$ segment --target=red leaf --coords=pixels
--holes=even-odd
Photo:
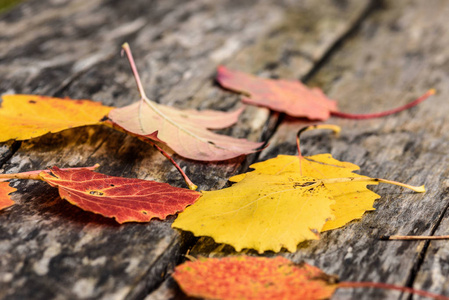
[[[173,276],[184,292],[190,296],[211,299],[259,299],[326,299],[331,297],[337,287],[335,277],[329,276],[317,268],[304,263],[297,265],[282,257],[269,258],[261,257],[240,256],[234,257],[201,259],[194,262],[187,262],[175,268]]]
[[[10,187],[8,182],[0,182],[0,210],[2,210],[13,205],[14,203],[15,202],[11,200],[9,196],[9,194],[17,190],[16,189],[11,187]]]
[[[194,203],[201,194],[198,192],[180,188],[173,187],[168,184],[145,180],[109,176],[91,171],[86,169],[70,170],[62,170],[56,167],[53,167],[50,174],[43,172],[39,176],[53,187],[58,187],[60,196],[75,205],[85,210],[100,214],[107,217],[114,217],[119,223],[130,222],[147,222],[154,218],[164,219],[168,216],[183,210],[186,206]]]
[[[309,89],[299,81],[275,80],[260,78],[238,71],[232,71],[223,66],[218,66],[217,81],[225,88],[248,95],[241,100],[249,104],[268,107],[273,110],[282,112],[295,117],[305,117],[310,119],[323,120],[329,119],[330,111],[337,110],[337,106],[335,101],[328,98],[320,89],[316,88]]]
[[[429,90],[419,98],[411,102],[399,107],[377,113],[361,114],[355,114],[339,112],[335,101],[330,99],[318,88],[308,88],[299,81],[276,80],[260,78],[242,72],[232,71],[223,66],[219,66],[217,72],[217,81],[225,88],[245,94],[247,97],[242,98],[242,101],[249,104],[264,106],[276,111],[283,112],[294,117],[304,117],[315,120],[327,120],[331,115],[342,118],[355,119],[368,119],[386,116],[397,113],[415,106],[423,101],[436,92],[433,88]]]

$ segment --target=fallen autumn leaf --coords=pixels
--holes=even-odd
[[[87,100],[78,100],[55,98],[45,96],[31,95],[2,95],[3,101],[0,110],[0,142],[11,140],[25,140],[37,137],[50,132],[55,133],[66,129],[88,125],[98,125],[102,124],[101,119],[105,117],[113,107],[104,106],[100,103]]]
[[[148,99],[145,93],[130,50],[127,43],[123,47],[128,56],[141,97],[140,101],[125,107],[112,110],[109,114],[111,121],[125,131],[139,136],[143,136],[158,142],[165,143],[179,155],[190,159],[202,161],[220,161],[255,152],[263,143],[252,142],[245,139],[238,139],[228,136],[216,134],[208,130],[225,128],[237,122],[238,117],[242,111],[242,108],[231,113],[208,110],[204,111],[188,110],[179,110],[175,108],[159,104]]]
[[[188,205],[194,203],[201,194],[195,191],[170,186],[169,184],[146,180],[126,178],[110,176],[94,172],[86,169],[72,170],[62,170],[54,166],[49,174],[43,171],[40,175],[41,179],[45,181],[52,186],[58,188],[61,198],[65,199],[71,203],[87,211],[90,211],[108,217],[115,218],[118,223],[131,222],[147,222],[154,218],[158,218],[163,220],[169,215],[173,215],[182,210]]]
[[[299,81],[295,80],[279,80],[260,78],[252,75],[237,71],[230,70],[223,66],[219,66],[217,70],[217,80],[220,85],[225,88],[246,95],[242,99],[243,103],[267,107],[275,111],[282,112],[294,117],[303,117],[314,120],[327,120],[331,115],[343,118],[356,119],[367,119],[381,117],[397,113],[417,105],[436,92],[432,89],[414,101],[397,108],[378,113],[366,114],[354,114],[339,112],[335,101],[330,99],[318,88],[309,88]]]
[[[277,252],[283,247],[293,253],[298,243],[306,240],[319,238],[319,232],[338,228],[353,220],[361,217],[366,210],[373,210],[373,203],[379,196],[365,187],[369,184],[388,183],[402,186],[417,192],[424,192],[424,187],[415,187],[388,180],[363,176],[353,173],[358,167],[350,163],[337,161],[328,154],[305,157],[301,156],[299,145],[299,134],[309,129],[325,128],[340,131],[339,127],[332,125],[318,125],[305,128],[299,132],[297,140],[298,156],[282,156],[252,165],[254,171],[232,177],[230,181],[238,182],[227,189],[209,192],[203,192],[203,196],[194,204],[178,215],[172,226],[186,231],[190,231],[197,236],[210,236],[218,243],[226,243],[231,245],[238,251],[247,248],[255,249],[260,253],[270,250]]]

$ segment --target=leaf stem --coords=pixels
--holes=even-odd
[[[437,236],[408,236],[395,235],[391,236],[380,236],[379,239],[382,240],[407,240],[411,241],[420,240],[442,240],[449,239],[449,235]]]
[[[122,48],[125,52],[128,58],[128,60],[134,76],[140,96],[144,99],[147,99],[140,77],[131,52],[130,47],[128,43],[123,43]]]
[[[41,180],[40,176],[39,175],[41,172],[50,173],[50,170],[37,170],[35,171],[31,171],[18,173],[4,174],[0,174],[0,182],[9,180],[14,179],[35,180]],[[87,167],[86,167],[64,168],[60,170],[75,170],[84,169],[93,170],[97,169],[100,165],[98,164],[93,165],[95,166]]]
[[[321,179],[321,181],[325,184],[348,182],[378,182],[390,184],[399,186],[410,189],[411,190],[420,193],[424,193],[425,189],[424,185],[420,186],[414,186],[406,184],[399,182],[388,180],[380,178],[358,177],[347,177],[343,178],[337,178]]]
[[[190,190],[195,190],[198,188],[188,177],[178,164],[173,160],[171,156],[167,153],[160,147],[150,139],[148,138],[147,138],[149,143],[153,145],[158,151],[168,159],[169,159],[171,163],[175,166],[180,173],[184,179]]]
[[[122,46],[123,50],[126,52],[128,59],[141,97],[139,104],[139,120],[142,132],[145,132],[144,127],[142,121],[142,103],[144,102],[157,114],[162,118],[174,126],[190,135],[195,138],[206,143],[208,142],[208,140],[197,135],[191,131],[187,130],[174,120],[158,108],[158,104],[150,100],[146,95],[138,72],[132,54],[131,50],[128,43],[124,43]],[[215,147],[219,148],[224,149],[224,148],[216,145]]]
[[[430,89],[423,95],[417,99],[405,105],[393,109],[378,113],[366,114],[353,114],[336,111],[331,111],[331,115],[334,116],[342,118],[351,119],[369,119],[382,117],[390,115],[406,110],[415,106],[427,99],[427,98],[432,95],[436,93],[435,89]]]
[[[439,300],[449,300],[449,297],[432,293],[426,291],[414,289],[412,288],[399,286],[397,285],[381,283],[371,282],[338,282],[338,288],[373,288],[390,290],[394,290],[402,292],[405,292],[417,295],[431,298]]]
[[[297,136],[296,141],[298,154],[299,160],[300,175],[302,176],[302,156],[300,148],[300,136],[303,132],[311,130],[320,129],[329,129],[333,131],[338,135],[341,130],[340,126],[328,124],[320,124],[318,125],[313,125],[305,127],[301,129],[297,132]]]
[[[142,141],[150,144],[154,147],[162,154],[167,158],[170,160],[170,161],[177,169],[180,172],[189,188],[189,189],[193,190],[197,190],[197,186],[189,179],[185,173],[175,161],[161,148],[150,138],[146,136],[136,134],[129,131],[127,131],[112,121],[111,120],[107,120],[103,122],[103,124],[114,129],[132,136],[137,138]]]

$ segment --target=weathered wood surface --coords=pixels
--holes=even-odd
[[[296,262],[304,260],[346,280],[387,282],[429,290],[438,293],[449,294],[448,272],[445,263],[448,257],[447,242],[387,242],[378,240],[378,235],[429,235],[447,233],[447,206],[448,139],[447,106],[448,79],[447,66],[449,53],[445,46],[449,41],[443,20],[447,2],[433,1],[426,3],[415,1],[385,1],[382,6],[363,21],[360,29],[344,42],[312,77],[310,85],[320,85],[331,98],[338,99],[342,111],[366,113],[393,107],[408,102],[431,87],[435,87],[439,92],[433,99],[419,107],[391,117],[364,121],[344,120],[333,118],[327,122],[339,125],[344,129],[341,136],[337,138],[318,132],[303,138],[302,147],[304,155],[331,152],[335,158],[359,164],[363,174],[375,177],[388,178],[417,185],[425,184],[428,192],[424,195],[411,193],[400,188],[380,185],[371,189],[383,196],[376,203],[376,212],[366,214],[361,221],[355,222],[341,229],[322,234],[321,240],[299,244],[296,254],[284,254]],[[260,156],[259,161],[281,154],[295,154],[295,134],[302,122],[285,119],[270,140],[270,145]],[[377,290],[338,290],[333,299],[399,299],[399,293]],[[215,245],[208,241],[207,247],[198,246],[192,253],[207,255]],[[223,246],[217,246],[217,251],[213,255],[220,255]]]
[[[428,192],[424,196],[383,184],[372,188],[383,197],[375,205],[377,210],[341,229],[322,234],[321,240],[299,244],[296,254],[281,253],[295,261],[304,260],[346,280],[378,281],[410,286],[449,295],[448,269],[445,265],[449,253],[447,242],[384,242],[377,239],[378,234],[444,234],[447,228],[448,124],[444,120],[449,109],[446,102],[449,52],[445,47],[449,41],[445,18],[448,9],[445,0],[419,1],[385,1],[373,4],[368,1],[205,1],[109,1],[103,0],[35,1],[31,0],[0,16],[0,93],[30,93],[93,99],[108,105],[121,106],[137,101],[138,95],[126,60],[119,57],[120,45],[127,40],[131,44],[148,96],[161,103],[186,108],[229,110],[240,106],[237,96],[219,89],[212,81],[217,64],[268,77],[306,78],[310,84],[322,87],[329,96],[338,100],[342,111],[363,113],[387,109],[409,101],[433,86],[440,92],[433,99],[409,111],[387,118],[363,121],[332,119],[327,122],[343,126],[340,138],[321,132],[307,134],[301,143],[304,154],[330,152],[338,159],[353,162],[361,166],[361,173],[416,184],[426,184]],[[170,228],[171,220],[119,226],[110,220],[81,210],[59,199],[55,190],[39,182],[13,182],[21,191],[13,195],[18,204],[0,214],[0,299],[142,299],[183,298],[170,277],[158,287],[189,247],[192,255],[217,256],[234,253],[231,246],[217,245],[209,238],[195,239]],[[101,172],[112,175],[159,180],[178,186],[185,186],[174,168],[152,147],[123,134],[104,127],[88,127],[45,136],[22,143],[5,143],[0,149],[0,161],[3,172],[28,171],[54,165],[62,167],[101,164]],[[260,154],[219,163],[197,163],[174,156],[201,190],[211,190],[223,187],[231,175],[245,171],[250,163],[283,154],[295,154],[295,133],[305,122],[282,117],[262,108],[248,107],[237,125],[223,132],[230,135],[257,140],[269,139],[271,145]],[[368,290],[340,290],[334,299],[400,299],[400,293]]]

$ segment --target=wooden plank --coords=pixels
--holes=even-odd
[[[414,99],[430,88],[436,88],[439,93],[430,100],[409,111],[390,117],[366,121],[357,121],[333,119],[328,122],[343,126],[341,138],[323,137],[322,132],[302,145],[307,154],[330,151],[337,159],[353,162],[361,166],[361,174],[395,180],[416,185],[425,184],[427,191],[424,195],[411,193],[400,188],[382,185],[371,188],[383,197],[375,203],[376,212],[366,214],[363,219],[342,229],[324,234],[321,241],[300,246],[297,253],[288,256],[296,261],[305,260],[323,268],[327,272],[339,275],[342,280],[383,282],[426,289],[432,292],[443,291],[423,285],[413,285],[416,269],[420,269],[421,257],[424,253],[424,242],[396,242],[378,241],[377,236],[387,234],[431,234],[448,204],[440,178],[449,166],[445,144],[447,139],[447,108],[444,95],[447,91],[443,65],[435,61],[447,57],[447,44],[449,36],[441,33],[445,27],[443,17],[437,17],[445,8],[445,1],[433,1],[426,4],[415,1],[385,1],[382,9],[365,21],[361,29],[353,39],[349,40],[315,77],[312,83],[321,85],[330,96],[339,100],[341,110],[364,113],[391,108]],[[355,298],[360,299],[396,299],[401,297],[398,292],[359,289],[338,291],[335,299]],[[447,282],[447,278],[439,277],[439,283]],[[434,268],[430,273],[438,271]]]
[[[209,108],[227,110],[239,106],[238,96],[220,90],[211,83],[216,64],[232,61],[236,55],[247,61],[244,68],[252,68],[250,47],[261,47],[269,36],[279,31],[283,51],[294,49],[292,66],[309,60],[306,68],[293,76],[302,76],[349,30],[368,7],[368,1],[351,1],[340,4],[331,1],[321,10],[314,0],[291,4],[274,1],[242,2],[224,1],[133,1],[133,5],[120,2],[75,0],[65,4],[53,1],[28,1],[0,18],[0,31],[5,33],[0,41],[0,93],[31,93],[94,99],[108,105],[121,106],[137,101],[138,95],[126,61],[117,55],[121,43],[127,40],[131,44],[149,96],[159,102],[182,107]],[[68,298],[123,299],[140,298],[156,286],[179,259],[190,241],[190,235],[182,235],[170,228],[173,217],[164,222],[154,220],[148,224],[126,224],[120,226],[103,217],[82,211],[59,199],[57,191],[39,182],[13,182],[20,191],[12,197],[19,204],[0,213],[0,247],[4,254],[0,258],[0,298],[11,299],[41,298],[46,299]],[[18,144],[5,143],[1,149],[3,171],[7,173],[40,169],[53,165],[63,167],[101,164],[101,172],[111,175],[159,180],[178,186],[184,186],[180,176],[170,164],[148,145],[107,128],[93,126],[45,136]],[[242,158],[220,163],[195,163],[175,157],[201,189],[216,189],[225,186],[228,177],[248,163]],[[269,115],[266,109],[250,108],[236,126],[222,132],[235,136],[258,140],[263,134]],[[281,22],[293,18],[292,10],[304,16],[312,14],[317,17],[307,26],[312,29],[291,39],[281,33],[288,27],[291,33],[297,21]],[[318,33],[325,38],[314,42],[313,36]],[[307,39],[307,48],[295,43]],[[261,65],[253,68],[261,72],[268,67]],[[321,19],[331,24],[319,27]],[[269,63],[272,58],[267,56],[263,63]]]
[[[446,104],[448,51],[446,46],[449,40],[444,19],[447,8],[445,1],[420,2],[416,1],[384,1],[382,7],[366,19],[359,30],[331,55],[308,84],[322,87],[330,97],[338,100],[341,112],[366,113],[385,110],[408,102],[421,95],[429,88],[436,88],[438,92],[432,99],[418,107],[394,116],[378,119],[360,121],[331,118],[327,123],[340,125],[343,130],[340,137],[334,137],[325,132],[307,133],[302,140],[302,149],[304,156],[330,152],[337,159],[358,164],[361,168],[360,174],[390,179],[417,185],[426,184],[427,194],[415,194],[401,188],[383,185],[370,188],[383,197],[375,203],[376,211],[368,213],[359,221],[353,222],[344,228],[323,233],[319,241],[301,243],[294,254],[283,254],[296,262],[305,261],[321,268],[328,273],[335,274],[345,281],[374,281],[415,287],[449,295],[448,273],[445,263],[448,258],[447,243],[441,241],[431,242],[429,250],[425,251],[425,242],[394,242],[378,240],[378,236],[394,234],[432,234],[435,229],[442,234],[447,234],[447,218],[442,218],[448,207],[446,174],[449,167],[447,144],[449,128],[446,119],[448,108]],[[259,160],[265,160],[281,154],[296,154],[295,136],[298,129],[305,125],[303,121],[286,118],[270,140],[270,145],[261,155]],[[400,299],[400,293],[369,289],[338,290],[333,299]],[[222,256],[234,253],[232,247],[214,244],[209,238],[193,248],[192,255]],[[425,255],[422,267],[421,255]]]
[[[331,56],[309,84],[321,86],[330,97],[338,99],[341,111],[364,113],[379,111],[398,106],[414,99],[431,87],[435,88],[440,92],[432,99],[416,108],[387,118],[359,121],[333,118],[327,122],[339,125],[344,129],[339,139],[322,132],[312,133],[303,138],[302,147],[304,155],[330,152],[336,159],[353,162],[361,166],[361,174],[405,182],[416,185],[426,184],[427,194],[415,194],[397,187],[381,185],[371,188],[383,197],[375,203],[376,211],[366,214],[362,219],[343,228],[322,234],[321,240],[299,244],[296,253],[284,255],[297,262],[304,260],[346,281],[374,281],[414,287],[448,295],[447,269],[444,264],[448,251],[445,242],[432,242],[416,281],[416,270],[421,268],[421,256],[425,254],[425,242],[399,242],[379,241],[377,236],[387,234],[431,234],[438,227],[441,233],[446,232],[446,220],[440,226],[439,221],[448,206],[444,177],[449,166],[447,146],[449,124],[445,121],[448,110],[444,96],[447,92],[447,74],[445,70],[448,54],[446,47],[449,37],[445,31],[444,12],[447,8],[444,1],[421,2],[417,1],[384,1],[383,7],[364,21],[360,30]],[[270,142],[270,146],[261,154],[260,161],[281,154],[296,154],[295,133],[305,123],[287,118],[277,130]],[[399,293],[376,290],[356,289],[350,290],[338,290],[333,299],[399,299]],[[222,251],[230,253],[232,249],[215,245],[218,256]],[[200,254],[212,246],[199,250],[195,253]]]
[[[423,133],[426,138],[415,145],[426,151],[420,159],[426,162],[426,170],[433,175],[425,179],[435,191],[430,205],[438,205],[437,209],[426,219],[422,220],[423,226],[429,227],[428,233],[432,235],[447,235],[449,226],[448,210],[449,204],[448,191],[449,183],[448,178],[449,160],[448,156],[449,152],[447,115],[448,111],[447,100],[449,89],[447,84],[449,77],[447,70],[449,62],[449,53],[447,46],[449,39],[449,34],[446,29],[444,15],[447,15],[449,9],[445,1],[432,1],[430,6],[414,3],[415,8],[412,15],[405,19],[397,20],[402,27],[407,26],[412,26],[413,30],[420,33],[422,51],[418,52],[426,63],[426,68],[419,70],[430,82],[436,84],[440,97],[429,108],[424,111],[423,122],[430,129]],[[420,246],[424,248],[422,259],[417,266],[413,279],[413,287],[449,296],[449,271],[447,267],[447,262],[449,258],[449,251],[448,240],[443,241],[419,242],[398,242],[401,246],[411,248]],[[406,231],[396,230],[388,234],[397,234],[418,235],[422,233],[416,230]],[[419,210],[429,209],[423,205]],[[419,174],[424,179],[426,174]],[[416,20],[417,24],[411,21]]]

